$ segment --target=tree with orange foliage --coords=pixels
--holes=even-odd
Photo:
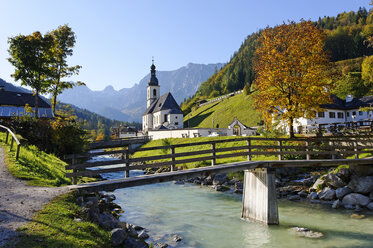
[[[332,85],[328,74],[330,67],[330,63],[326,54],[323,48],[326,35],[320,30],[310,21],[302,21],[299,23],[291,22],[270,28],[268,27],[262,31],[256,51],[256,60],[255,64],[256,78],[254,84],[256,89],[255,98],[255,106],[262,113],[267,126],[272,126],[274,120],[279,120],[287,123],[289,127],[290,137],[294,137],[293,123],[295,119],[300,117],[313,118],[320,109],[320,104],[331,102],[329,90]]]
[[[100,133],[97,134],[96,141],[100,141],[104,140],[104,134],[100,132]]]

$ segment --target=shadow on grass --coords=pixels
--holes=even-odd
[[[189,123],[191,127],[195,127],[197,126],[204,120],[212,114],[212,112],[205,114],[199,114],[195,116],[194,116],[188,120],[183,123],[185,124],[183,125],[188,126],[188,122]]]

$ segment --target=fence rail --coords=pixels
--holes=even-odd
[[[0,128],[5,129],[7,131],[6,136],[5,144],[6,143],[8,143],[9,135],[10,133],[12,137],[11,139],[10,150],[11,151],[13,147],[14,141],[17,143],[16,156],[16,160],[18,160],[19,156],[19,155],[21,144],[14,133],[7,127],[6,127],[2,125],[0,125]]]
[[[267,156],[271,155],[278,156],[278,160],[283,160],[285,156],[293,156],[304,157],[305,160],[313,160],[328,157],[332,159],[343,159],[349,155],[355,155],[354,158],[358,159],[360,154],[369,153],[373,153],[373,135],[352,135],[348,136],[317,137],[288,139],[286,138],[272,138],[248,137],[209,141],[143,148],[131,149],[125,149],[90,153],[74,154],[64,157],[73,161],[65,169],[74,171],[66,175],[73,178],[74,183],[79,176],[93,176],[104,173],[125,171],[126,177],[129,177],[129,171],[134,170],[170,166],[172,172],[176,165],[191,163],[195,162],[210,161],[213,167],[218,159],[247,156],[247,160],[251,161],[254,156],[263,155]],[[112,155],[115,154],[120,154],[121,158],[117,160],[77,163],[78,159],[91,157],[101,155]],[[158,151],[167,151],[167,154],[154,155],[150,156],[130,158],[130,154],[134,152],[149,151]],[[176,149],[194,146],[204,146],[195,151],[186,151],[176,152]],[[226,147],[219,147],[219,145],[233,142],[242,142],[238,144]],[[112,168],[95,168],[111,165],[123,165],[123,166]],[[88,168],[94,168],[94,170],[84,170]],[[210,144],[210,148],[205,146]]]

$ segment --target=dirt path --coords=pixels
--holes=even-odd
[[[5,164],[3,150],[0,146],[0,247],[4,245],[9,240],[18,235],[17,234],[16,229],[20,227],[31,220],[32,216],[54,197],[60,194],[68,192],[68,188],[64,187],[59,188],[39,187],[28,186],[25,181],[15,178],[9,173]]]

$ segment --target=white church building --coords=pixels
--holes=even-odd
[[[142,128],[145,133],[151,130],[160,130],[179,129],[183,129],[183,114],[180,107],[175,100],[171,93],[169,92],[161,96],[160,95],[160,88],[156,74],[156,68],[153,61],[151,68],[151,73],[147,88],[147,109],[144,113],[142,117]]]

